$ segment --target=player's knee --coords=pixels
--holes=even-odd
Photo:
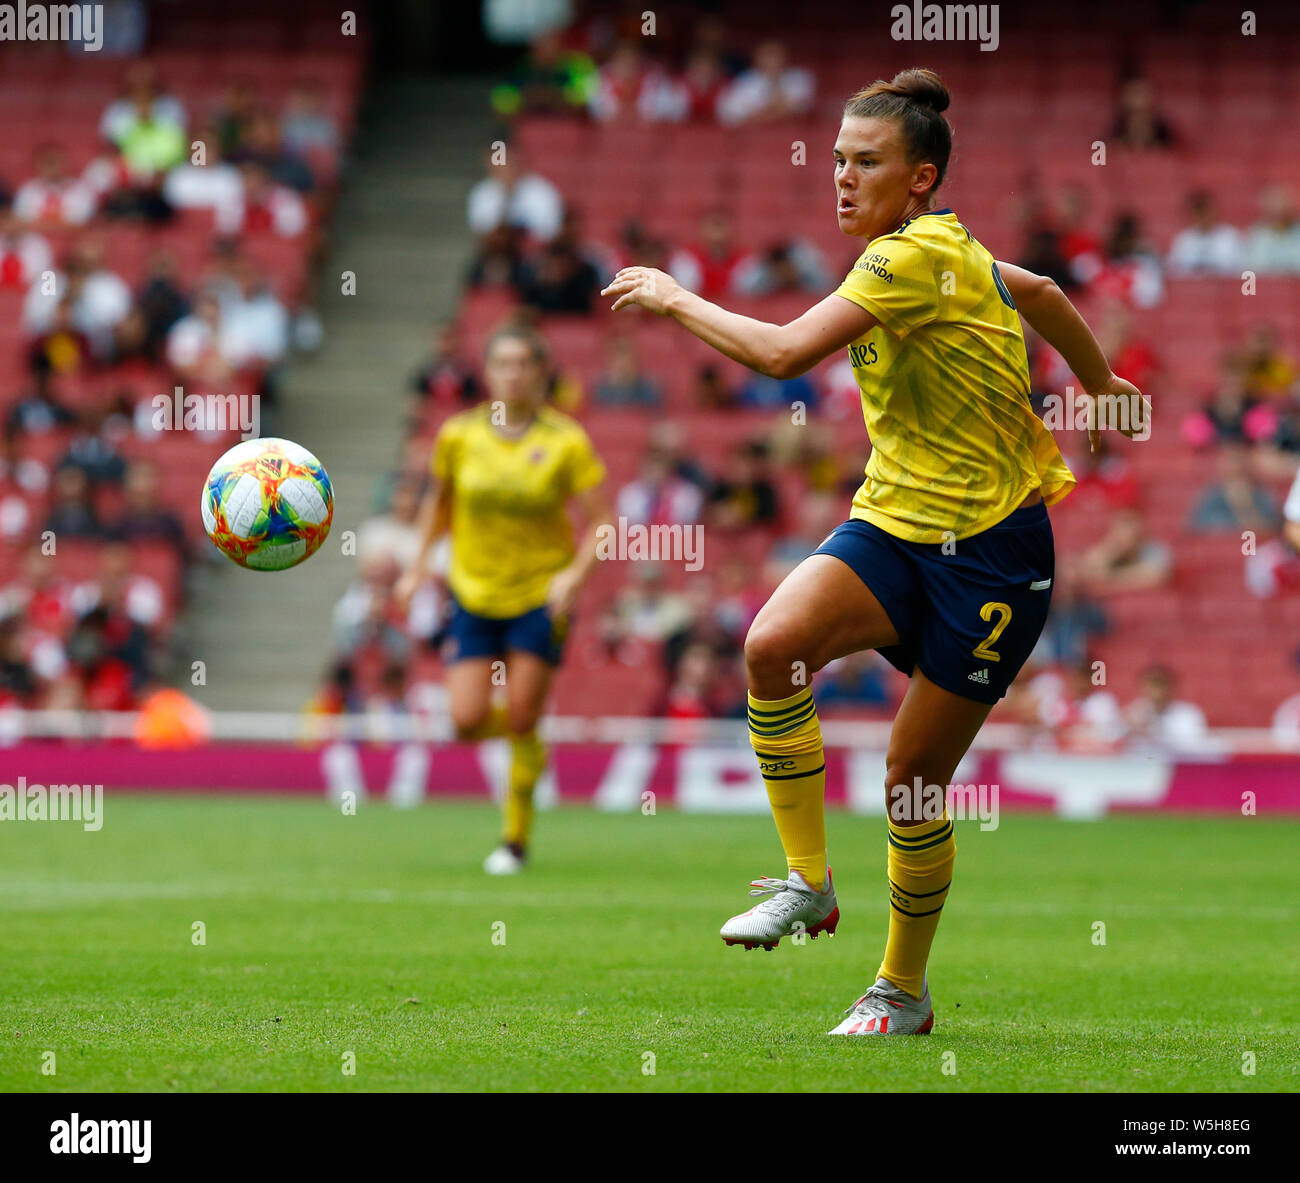
[[[784,690],[784,695],[792,694],[803,685],[807,685],[807,661],[803,660],[788,631],[770,624],[755,623],[749,630],[744,647],[746,665],[752,686],[777,686],[783,688],[787,684],[792,688]]]
[[[490,715],[490,703],[486,702],[480,705],[472,703],[462,704],[453,703],[451,720],[456,732],[457,738],[463,741],[479,738],[489,723]]]

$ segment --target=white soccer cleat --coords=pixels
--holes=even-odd
[[[874,984],[846,1013],[848,1017],[827,1034],[834,1035],[928,1035],[933,1027],[934,1019],[928,982],[923,985],[923,995],[917,1000],[883,978],[878,978]]]
[[[503,844],[492,851],[483,863],[483,869],[487,874],[500,876],[517,874],[525,870],[525,859],[521,854],[507,845]]]
[[[820,892],[812,888],[797,871],[791,871],[788,880],[761,878],[752,882],[750,894],[754,896],[767,895],[766,899],[749,910],[728,920],[719,931],[727,945],[741,944],[748,950],[760,945],[769,950],[774,948],[782,937],[805,933],[814,940],[822,931],[834,936],[839,919],[839,912],[829,868],[825,888]]]

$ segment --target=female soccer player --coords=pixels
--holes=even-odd
[[[1096,406],[1132,398],[1143,417],[1148,411],[1135,387],[1114,375],[1087,325],[1051,280],[997,262],[949,209],[934,208],[951,149],[947,90],[934,71],[916,69],[868,86],[848,100],[833,152],[839,227],[866,247],[839,288],[796,320],[778,326],[731,313],[685,290],[662,272],[640,267],[622,269],[607,289],[615,311],[633,303],[671,317],[723,354],[769,376],[790,379],[846,346],[859,385],[872,452],[848,518],[781,584],[755,619],[746,640],[750,730],[789,867],[788,879],[758,879],[751,894],[769,897],[722,927],[725,942],[772,948],[783,935],[834,931],[840,917],[825,853],[823,743],[809,684],[811,674],[842,654],[876,648],[911,679],[893,726],[887,757],[889,933],[877,979],[830,1034],[924,1034],[934,1025],[925,967],[955,863],[953,829],[942,795],[963,754],[1033,648],[1047,615],[1055,563],[1047,506],[1067,495],[1075,480],[1031,403],[1021,316],[1063,356]]]
[[[532,330],[511,327],[497,331],[488,342],[483,369],[488,401],[448,418],[434,440],[432,464],[435,487],[421,511],[421,551],[396,588],[399,599],[408,600],[425,575],[426,556],[435,542],[450,530],[451,557],[448,581],[453,601],[442,652],[453,721],[461,738],[508,737],[511,756],[502,841],[483,864],[489,874],[512,874],[523,870],[531,831],[533,790],[546,764],[546,751],[534,732],[560,659],[571,610],[596,557],[596,527],[610,516],[602,485],[606,472],[583,429],[572,419],[544,404],[548,364],[544,341]],[[576,498],[588,524],[587,535],[575,550],[567,507]],[[493,705],[493,690],[501,681],[504,674],[505,709]]]

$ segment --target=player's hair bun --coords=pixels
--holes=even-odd
[[[947,88],[935,71],[925,68],[914,68],[900,71],[886,86],[887,90],[921,106],[929,107],[937,113],[943,112],[950,105],[950,96]]]
[[[951,151],[951,130],[942,112],[948,108],[950,101],[948,89],[935,71],[927,68],[911,68],[899,72],[889,81],[878,79],[849,97],[844,108],[845,118],[882,118],[900,121],[910,160],[933,162],[938,174],[932,192],[944,179]]]

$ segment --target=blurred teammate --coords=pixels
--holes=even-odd
[[[448,582],[453,601],[442,652],[453,721],[462,739],[508,738],[510,766],[501,845],[488,856],[483,869],[495,875],[522,871],[531,835],[534,788],[546,765],[546,751],[535,730],[559,662],[573,604],[596,559],[595,527],[609,516],[602,485],[606,472],[583,429],[569,417],[543,404],[548,370],[545,343],[531,330],[510,328],[498,331],[487,344],[484,367],[487,402],[448,418],[434,440],[432,464],[435,487],[422,508],[419,553],[398,584],[398,598],[407,602],[425,574],[425,558],[436,541],[450,531],[451,555]],[[588,523],[588,534],[575,550],[567,506],[576,498]],[[494,687],[504,684],[505,704],[494,704]]]
[[[848,519],[784,580],[755,619],[746,641],[750,731],[787,859],[788,879],[756,879],[751,894],[768,898],[721,928],[725,942],[769,947],[793,932],[834,932],[840,916],[826,856],[823,741],[809,684],[812,674],[839,656],[874,648],[912,678],[893,725],[887,760],[889,932],[884,957],[872,984],[831,1034],[922,1034],[934,1024],[925,967],[952,876],[956,844],[943,795],[960,759],[1034,647],[1047,615],[1054,569],[1053,540],[1046,507],[1064,497],[1075,482],[1052,437],[1032,410],[1021,317],[1061,353],[1096,407],[1123,408],[1138,419],[1114,424],[1132,436],[1149,411],[1135,387],[1112,373],[1089,328],[1051,280],[999,263],[935,197],[949,160],[948,91],[932,70],[910,70],[857,92],[847,103],[833,152],[839,226],[867,245],[837,291],[787,325],[770,324],[733,314],[684,289],[665,273],[641,267],[624,268],[605,291],[618,309],[633,303],[672,317],[720,352],[764,374],[787,380],[847,347],[873,449]]]

